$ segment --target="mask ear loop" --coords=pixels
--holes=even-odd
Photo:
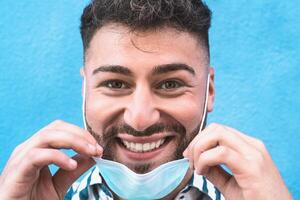
[[[201,132],[203,127],[206,115],[207,109],[208,100],[209,88],[210,78],[210,74],[208,74],[208,76],[206,86],[205,102],[204,106],[203,113],[202,117],[201,122],[199,133]]]
[[[85,113],[86,97],[86,79],[84,75],[83,77],[83,95],[82,110],[82,115],[84,127],[85,130],[87,130],[86,120]]]

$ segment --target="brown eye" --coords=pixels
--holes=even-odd
[[[123,88],[123,84],[124,85],[122,82],[118,81],[111,81],[113,82],[109,82],[107,85],[108,87],[113,88],[119,88],[117,89]]]
[[[183,84],[177,81],[173,80],[167,80],[169,81],[165,81],[161,84],[160,88],[163,89],[169,90],[170,89],[175,89],[180,87],[184,85]]]
[[[122,81],[118,80],[109,80],[99,85],[112,89],[123,89],[128,88],[127,84]]]

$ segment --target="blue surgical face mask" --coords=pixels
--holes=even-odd
[[[120,163],[104,159],[98,158],[92,158],[96,161],[96,165],[100,172],[106,183],[112,191],[120,197],[124,199],[133,200],[148,200],[159,199],[165,197],[179,186],[188,171],[189,165],[188,159],[186,158],[169,162],[161,165],[153,170],[145,174],[138,174],[129,169],[128,167]],[[205,105],[203,113],[199,133],[202,129],[203,125],[207,107],[207,103],[209,84],[209,74],[208,76],[207,83],[207,87],[205,101]],[[85,112],[85,90],[86,84],[84,78],[83,105],[83,120],[86,129]]]
[[[101,175],[104,179],[106,183],[113,192],[123,199],[136,200],[148,200],[159,199],[164,197],[168,194],[172,192],[182,181],[189,167],[189,162],[186,158],[169,162],[164,164],[153,170],[145,174],[137,174],[124,165],[119,163],[104,159],[94,158],[96,162]]]

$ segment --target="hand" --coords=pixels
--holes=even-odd
[[[211,124],[199,134],[194,139],[189,145],[183,155],[189,159],[191,167],[195,169],[196,173],[204,175],[209,180],[219,189],[224,196],[226,200],[253,200],[257,199],[262,200],[284,200],[292,199],[292,198],[266,148],[262,142],[254,138],[245,135],[229,127],[217,124]],[[231,171],[233,175],[227,173],[224,169],[219,166],[222,164],[226,165]]]
[[[63,199],[66,192],[70,186],[78,177],[92,166],[94,165],[94,161],[90,158],[94,155],[98,157],[102,155],[102,149],[88,132],[76,126],[60,121],[55,121],[44,128],[16,148],[12,154],[0,177],[0,200],[39,200],[44,199],[55,200],[59,200]],[[58,149],[71,149],[80,154],[75,155],[72,159]],[[53,177],[51,174],[48,167],[49,163],[50,164],[55,164],[60,168]]]

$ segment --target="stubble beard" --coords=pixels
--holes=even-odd
[[[171,124],[164,124],[160,123],[152,125],[144,131],[137,131],[128,125],[126,124],[114,125],[109,128],[102,134],[94,131],[86,119],[86,125],[87,129],[90,133],[103,148],[103,154],[102,158],[118,162],[120,162],[117,157],[114,150],[114,146],[117,145],[116,138],[119,133],[126,133],[130,135],[137,136],[149,136],[156,133],[166,131],[170,131],[178,135],[176,138],[174,147],[176,147],[171,155],[166,156],[166,157],[162,163],[155,163],[158,166],[162,164],[170,161],[177,160],[183,158],[183,152],[198,133],[200,128],[200,123],[194,130],[187,134],[185,128],[182,124],[177,121]],[[149,162],[137,163],[133,164],[128,162],[126,163],[122,163],[137,173],[142,174],[149,172],[153,167],[154,163]],[[204,121],[204,128],[206,123]]]

